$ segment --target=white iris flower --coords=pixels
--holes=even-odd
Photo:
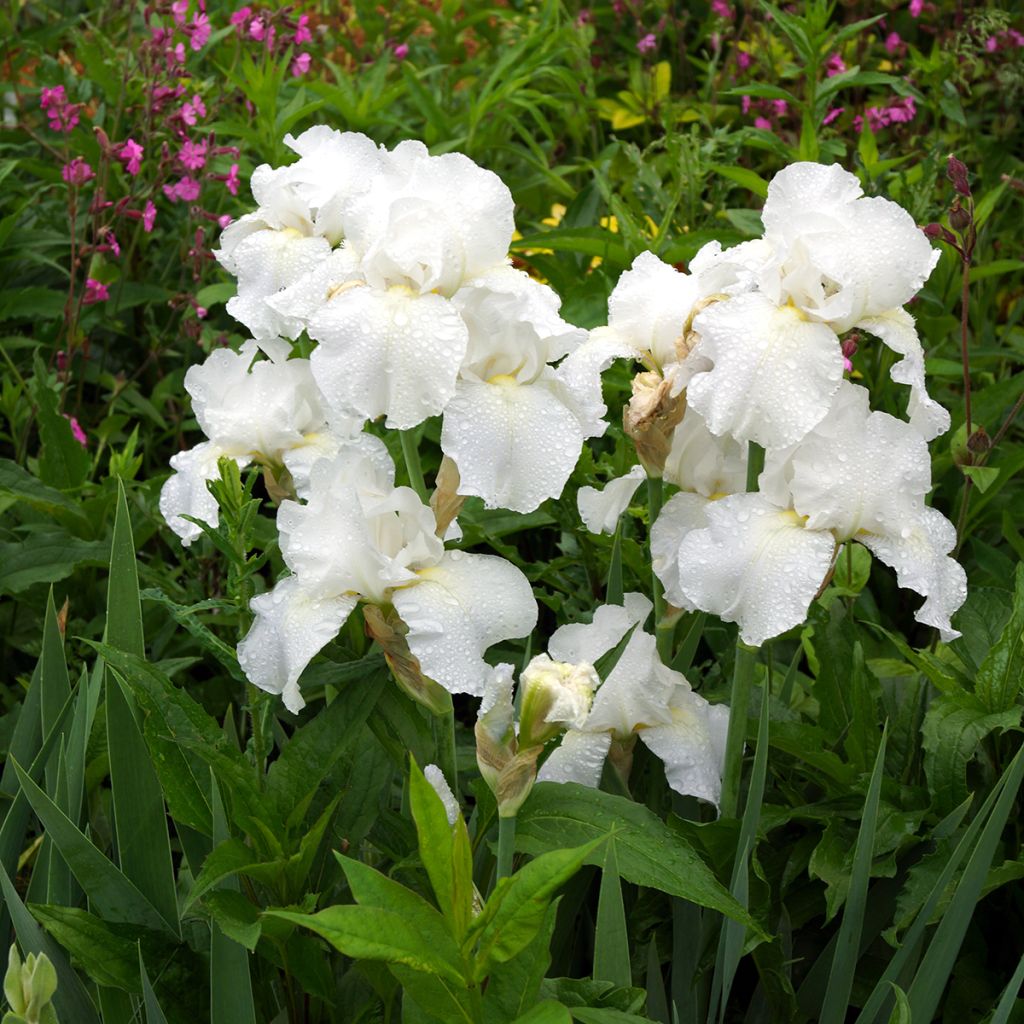
[[[219,476],[218,458],[232,457],[241,469],[254,462],[273,470],[283,467],[290,472],[297,494],[304,494],[312,462],[350,445],[362,451],[386,453],[381,441],[360,432],[360,422],[329,415],[311,374],[309,360],[295,359],[278,361],[258,360],[257,342],[250,340],[236,353],[227,349],[215,351],[200,365],[191,367],[185,377],[185,386],[191,397],[194,414],[208,440],[171,458],[172,474],[161,489],[160,513],[187,546],[203,533],[199,527],[181,517],[189,514],[215,527],[218,521],[218,505],[205,484]]]
[[[312,469],[307,503],[282,502],[277,518],[282,556],[292,573],[251,603],[256,619],[238,649],[239,661],[252,683],[282,697],[292,712],[305,706],[297,682],[306,665],[335,635],[359,601],[393,606],[409,630],[405,640],[425,675],[449,691],[481,695],[489,668],[483,659],[484,649],[499,641],[528,635],[537,621],[537,607],[529,582],[519,569],[500,557],[447,551],[435,534],[434,512],[409,487],[395,487],[393,465],[344,448],[334,459],[318,461]]]
[[[599,784],[603,765],[613,740],[629,744],[635,735],[664,762],[668,784],[682,795],[692,795],[716,804],[719,800],[729,711],[724,705],[712,705],[693,691],[683,675],[666,667],[659,658],[654,637],[642,631],[640,625],[651,611],[651,603],[642,594],[625,594],[624,606],[605,605],[596,611],[591,624],[570,624],[555,631],[547,647],[555,662],[592,664],[617,646],[632,628],[633,632],[615,666],[596,690],[588,713],[569,728],[538,774],[538,781],[571,781],[595,788]]]
[[[804,621],[810,603],[825,584],[840,543],[857,540],[897,572],[898,582],[926,598],[915,618],[938,629],[945,640],[958,636],[949,619],[966,597],[965,571],[948,554],[955,545],[955,528],[938,511],[923,504],[931,483],[927,444],[913,426],[883,412],[870,412],[867,390],[844,381],[828,419],[795,446],[768,454],[759,492],[734,494],[705,504],[696,516],[680,494],[666,504],[655,528],[663,540],[656,565],[670,599],[688,608],[698,608],[739,624],[742,640],[757,645]]]

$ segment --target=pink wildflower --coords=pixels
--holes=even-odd
[[[92,305],[109,299],[109,292],[106,285],[92,278],[88,278],[86,282],[86,286],[82,301],[84,305]]]
[[[189,4],[189,0],[175,0],[171,5],[171,11],[175,24],[180,28],[184,26],[186,21]]]
[[[657,38],[653,33],[649,33],[637,42],[636,49],[642,54],[647,54],[653,52],[657,47]]]
[[[201,97],[196,93],[191,100],[186,101],[181,109],[180,114],[183,121],[186,125],[194,126],[199,119],[206,116],[207,110]]]
[[[748,94],[741,97],[741,111],[744,115],[748,114],[751,108],[751,98]]]
[[[201,189],[200,182],[188,176],[184,176],[177,182],[172,185],[164,184],[163,192],[171,202],[191,202],[198,198]]]
[[[233,219],[229,214],[224,214],[217,218],[218,225],[222,230],[231,224]]]
[[[272,51],[274,46],[277,29],[272,25],[270,25],[267,30],[264,42],[265,47],[268,52]]]
[[[250,18],[252,11],[249,6],[244,6],[229,16],[229,21],[230,25],[234,26],[238,32],[242,31],[246,21]]]
[[[899,53],[902,49],[903,44],[900,35],[896,32],[891,32],[886,37],[884,42],[885,48],[888,54],[893,55]]]
[[[754,126],[759,129],[770,132],[773,131],[773,126],[771,121],[762,116],[758,116],[754,122]]]
[[[76,418],[65,413],[63,416],[69,422],[72,435],[79,444],[83,447],[87,447],[87,437]]]
[[[229,173],[225,180],[225,185],[228,191],[234,196],[238,196],[239,184],[239,165],[235,163],[230,166]]]
[[[63,133],[69,133],[79,122],[80,105],[67,102],[64,86],[57,86],[51,88],[45,87],[41,90],[40,99],[40,105],[47,117],[51,130]]]
[[[731,20],[733,16],[733,11],[724,0],[712,0],[711,7],[711,11],[717,16],[727,20]]]
[[[782,99],[771,100],[771,108],[776,117],[784,117],[788,112],[788,102]]]
[[[311,57],[309,53],[304,52],[297,55],[291,63],[290,71],[293,77],[300,77],[308,72],[311,64]]]
[[[845,112],[845,107],[836,107],[829,110],[824,117],[822,123],[825,126],[829,125]]]
[[[907,96],[899,99],[892,103],[887,109],[889,123],[906,123],[912,120],[916,115],[916,103],[912,96]]]
[[[187,171],[196,171],[202,169],[205,165],[207,157],[207,141],[203,140],[197,143],[187,139],[182,145],[177,158],[180,163]]]
[[[112,229],[108,228],[104,231],[105,245],[102,247],[111,252],[114,257],[120,257],[121,251],[116,235]]]
[[[846,71],[847,67],[840,54],[833,54],[825,61],[826,77],[833,77]]]
[[[746,70],[751,65],[752,61],[750,54],[744,51],[738,51],[736,58],[737,66],[742,70]]]
[[[198,319],[203,319],[207,316],[208,312],[207,308],[200,306],[196,306],[195,309],[196,315]]]
[[[211,33],[211,27],[208,16],[204,13],[198,13],[193,16],[191,24],[186,31],[189,37],[190,46],[193,51],[197,51],[201,50],[208,40]]]
[[[265,38],[266,30],[263,20],[260,18],[255,18],[249,23],[248,30],[249,37],[257,41],[261,41]]]
[[[144,152],[144,148],[129,137],[125,142],[115,148],[115,156],[123,163],[128,174],[134,176],[139,173]]]
[[[924,7],[924,0],[910,0],[909,7],[909,12],[912,17],[916,19],[922,14]]]
[[[395,45],[394,50],[394,56],[396,60],[400,62],[407,58],[409,53],[409,46],[405,43]]]
[[[309,17],[306,13],[299,17],[292,40],[292,45],[296,46],[300,46],[312,40],[312,34],[309,28]]]
[[[62,167],[62,178],[67,183],[76,186],[80,186],[94,177],[94,173],[90,165],[82,157],[76,157]]]
[[[142,222],[145,233],[152,232],[155,222],[157,210],[152,200],[147,200],[142,216]]]
[[[986,51],[991,53],[997,51],[999,47],[999,41],[995,36],[991,36],[986,39],[984,46]]]
[[[173,64],[184,65],[186,60],[186,52],[184,43],[177,43],[170,53],[168,63],[171,70],[174,70]]]

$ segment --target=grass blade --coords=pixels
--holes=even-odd
[[[15,770],[29,804],[100,915],[112,922],[123,922],[163,931],[175,931],[137,888],[67,817],[15,761]]]
[[[142,955],[141,943],[139,946],[139,965],[144,1007],[146,1015],[146,1024],[168,1024],[167,1019],[160,1006],[147,973]]]
[[[593,976],[595,980],[609,981],[620,987],[630,987],[632,983],[628,936],[620,879],[617,866],[614,835],[608,841],[602,875],[598,906],[594,941]]]
[[[1024,980],[1024,956],[1022,956],[1012,977],[1001,997],[996,1007],[991,1020],[988,1024],[1007,1024],[1010,1018],[1011,1013],[1015,1006],[1020,988]]]
[[[749,892],[749,862],[758,828],[767,772],[767,758],[769,742],[770,673],[763,687],[757,742],[750,784],[743,815],[730,887],[730,892],[743,907],[747,907]],[[723,925],[717,953],[709,1012],[709,1022],[718,1005],[718,1020],[723,1021],[736,971],[741,957],[746,930],[744,926],[732,920],[726,920]]]
[[[1024,748],[1017,754],[1005,773],[1003,786],[950,902],[929,945],[907,994],[914,1020],[928,1021],[933,1017],[946,985],[981,892],[998,843],[1019,789],[1024,771]]]
[[[249,954],[245,947],[223,933],[216,921],[211,921],[210,990],[210,1020],[223,1024],[256,1024],[249,964]],[[211,771],[211,792],[213,840],[215,846],[231,837],[218,787]],[[239,889],[237,879],[233,878],[220,883],[219,888]]]
[[[852,990],[864,920],[873,855],[887,736],[886,725],[877,753],[865,801],[864,811],[854,850],[850,884],[839,931],[824,1001],[820,1017],[820,1024],[841,1024],[846,1018],[846,1010]]]

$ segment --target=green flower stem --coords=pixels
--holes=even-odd
[[[652,593],[654,604],[654,623],[657,648],[660,657],[666,664],[670,663],[673,628],[663,625],[666,608],[664,593],[661,583],[653,569],[653,557],[652,560]],[[651,530],[661,512],[663,496],[663,479],[648,476],[647,481],[648,505],[648,545],[650,554],[650,538]]]
[[[401,444],[406,468],[410,484],[422,501],[426,503],[428,498],[418,451],[418,438],[414,429],[400,431]]]
[[[499,817],[498,847],[497,860],[496,882],[512,874],[516,820],[515,816]]]
[[[720,812],[723,817],[737,817],[739,810],[739,797],[742,774],[743,754],[750,696],[758,657],[758,650],[737,639],[726,748]],[[764,464],[764,448],[752,441],[748,445],[748,456],[746,488],[748,492],[757,490],[757,481]]]
[[[456,750],[454,709],[450,706],[447,711],[441,714],[435,714],[433,718],[433,729],[438,766],[444,775],[457,802],[460,798],[458,780],[458,772]]]
[[[264,784],[266,759],[267,755],[265,739],[265,713],[267,693],[251,683],[247,683],[249,703],[250,727],[252,731],[253,753],[257,775],[258,786],[262,789]]]

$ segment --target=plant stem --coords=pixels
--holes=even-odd
[[[511,875],[514,851],[514,843],[516,824],[515,816],[499,817],[499,821],[496,882]]]
[[[266,754],[263,714],[264,700],[266,696],[265,692],[251,683],[247,683],[249,702],[250,726],[252,731],[253,751],[257,773],[258,786],[262,789],[264,784]]]
[[[418,439],[414,429],[400,431],[402,450],[410,485],[415,490],[421,501],[426,503],[428,499],[426,487],[424,482],[418,449]]]
[[[654,605],[654,625],[658,654],[667,665],[671,660],[671,650],[673,630],[663,625],[666,608],[664,593],[661,583],[653,569],[653,557],[652,560],[652,593]],[[649,511],[648,546],[650,550],[651,530],[661,512],[663,496],[663,479],[647,476],[648,509]]]
[[[738,639],[736,645],[733,680],[727,736],[725,763],[720,810],[722,817],[737,817],[739,808],[739,796],[749,701],[757,659],[758,650]],[[748,445],[746,488],[748,492],[754,491],[764,463],[764,448],[752,441]]]
[[[966,437],[969,440],[973,432],[972,417],[970,369],[968,344],[969,328],[968,320],[969,308],[969,278],[970,262],[966,255],[962,260],[961,323],[961,347],[964,393],[965,419]]]
[[[438,764],[448,783],[456,800],[460,800],[456,748],[454,708],[449,708],[445,713],[433,715],[433,728],[436,753]]]
[[[727,736],[724,771],[720,809],[721,817],[738,817],[739,798],[749,701],[757,658],[758,649],[737,641]]]

